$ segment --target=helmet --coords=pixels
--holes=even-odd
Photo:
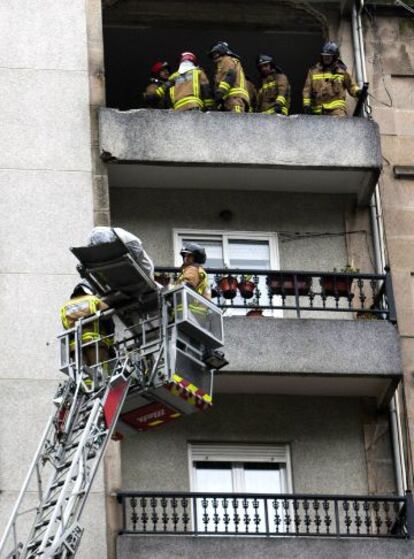
[[[71,295],[71,299],[72,298],[84,295],[92,295],[93,293],[93,289],[91,285],[87,280],[84,279],[76,285]]]
[[[274,67],[275,66],[274,61],[272,56],[265,54],[259,54],[256,60],[256,65],[258,68],[262,65],[266,64],[270,64]]]
[[[335,42],[331,41],[327,41],[323,46],[321,51],[321,55],[329,55],[334,56],[336,60],[338,58],[340,53],[338,45]]]
[[[170,68],[168,62],[164,61],[158,61],[154,63],[151,68],[151,74],[155,77],[157,77],[161,71],[161,70],[165,69],[169,69],[167,70],[170,71]]]
[[[206,251],[202,246],[198,244],[193,242],[188,242],[190,243],[186,243],[180,252],[180,255],[183,256],[186,254],[192,254],[194,258],[194,262],[200,264],[204,264],[206,261]]]
[[[208,53],[209,58],[213,58],[214,55],[218,54],[219,56],[228,55],[233,55],[233,54],[227,42],[221,41],[219,42],[218,42],[212,47]]]
[[[189,61],[195,64],[197,64],[197,58],[195,54],[191,52],[182,52],[180,56],[180,62]]]

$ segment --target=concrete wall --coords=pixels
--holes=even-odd
[[[60,328],[58,311],[76,281],[75,262],[68,250],[68,246],[82,243],[93,222],[93,204],[88,69],[88,45],[86,4],[84,0],[67,2],[22,0],[18,2],[2,2],[0,8],[0,95],[2,102],[0,181],[1,200],[0,207],[0,291],[2,356],[0,367],[0,526],[4,528],[52,406],[51,401],[57,382],[57,354],[54,338]],[[98,478],[87,508],[85,525],[94,530],[87,530],[79,557],[105,557],[104,504],[102,480]]]
[[[191,559],[195,556],[247,559],[267,559],[272,556],[281,559],[308,559],[312,558],[325,559],[394,559],[405,559],[413,553],[413,542],[404,540],[392,541],[372,538],[372,540],[360,539],[310,538],[267,538],[198,537],[200,538],[169,536],[124,536],[118,537],[118,559],[144,558],[149,559]]]
[[[340,398],[285,397],[253,394],[239,395],[222,395],[218,394],[212,409],[208,412],[192,415],[158,429],[128,437],[121,443],[122,457],[123,490],[186,491],[190,489],[189,480],[187,445],[188,441],[291,443],[293,478],[293,489],[297,492],[365,494],[367,490],[367,478],[362,421],[362,408],[360,399]],[[393,488],[393,477],[391,459],[388,453],[388,462],[382,477],[388,480],[383,486],[391,492]]]
[[[195,555],[205,557],[222,557],[228,559],[235,557],[239,559],[266,559],[271,556],[280,559],[307,559],[311,558],[326,559],[387,559],[404,559],[413,553],[413,545],[411,541],[404,540],[394,541],[373,538],[369,540],[360,539],[312,538],[258,538],[206,537],[194,538],[182,536],[119,536],[118,541],[118,559],[132,559],[144,557],[148,559],[192,559]]]
[[[372,101],[374,118],[379,122],[384,160],[384,170],[380,181],[380,185],[386,241],[387,255],[391,268],[395,293],[405,379],[404,385],[408,423],[409,454],[412,463],[414,459],[414,323],[413,319],[414,307],[414,192],[412,179],[394,179],[393,172],[393,165],[414,165],[414,40],[414,26],[412,18],[382,17],[378,12],[373,16],[364,18],[365,41],[369,79],[374,97]],[[413,467],[409,465],[408,483],[412,488],[413,478]]]
[[[275,373],[364,376],[393,376],[398,380],[402,371],[398,343],[398,333],[393,325],[386,321],[372,321],[360,320],[348,321],[331,319],[323,320],[295,320],[268,318],[264,317],[259,320],[253,320],[242,317],[225,318],[225,343],[226,355],[230,362],[224,371],[231,372]]]
[[[279,234],[280,267],[286,269],[333,271],[334,267],[341,270],[347,262],[345,238],[345,210],[353,207],[352,199],[346,196],[308,195],[263,192],[193,191],[111,188],[111,201],[112,221],[114,225],[124,227],[139,235],[157,265],[174,265],[173,228],[236,231],[260,231],[275,232]],[[353,235],[370,242],[370,230],[361,230]],[[233,213],[232,221],[224,221],[219,215],[225,208]]]

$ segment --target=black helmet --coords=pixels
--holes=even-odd
[[[221,56],[226,55],[238,57],[230,48],[228,43],[223,41],[219,41],[212,47],[208,53],[208,56],[212,59],[215,54],[217,54]]]
[[[192,254],[194,258],[194,262],[200,264],[204,264],[206,261],[206,251],[202,246],[198,244],[193,242],[188,242],[190,243],[186,243],[180,252],[181,257],[185,254]]]
[[[275,66],[274,61],[272,56],[265,54],[259,54],[256,60],[256,66],[259,67],[262,65],[266,64],[270,64],[274,67]]]
[[[321,55],[329,55],[334,56],[336,60],[338,58],[340,53],[338,45],[334,42],[333,41],[329,41],[324,44],[322,48]]]
[[[81,295],[92,295],[93,293],[93,289],[91,285],[87,280],[84,279],[76,285],[71,295],[71,298],[83,296]]]

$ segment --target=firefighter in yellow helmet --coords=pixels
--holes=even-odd
[[[179,69],[168,77],[171,84],[169,91],[170,102],[173,109],[179,111],[197,110],[198,111],[209,110],[214,108],[214,101],[211,95],[210,84],[208,79],[203,69],[197,65],[197,58],[195,54],[190,52],[185,52],[181,54]]]
[[[216,65],[214,81],[215,92],[214,93],[216,103],[221,110],[241,113],[248,112],[250,107],[250,101],[249,94],[247,90],[245,74],[238,55],[232,51],[227,42],[217,42],[208,53]]]
[[[185,243],[185,245],[180,253],[183,259],[183,264],[179,275],[176,281],[176,285],[185,284],[195,290],[198,294],[210,299],[212,299],[208,285],[208,276],[203,267],[202,266],[206,261],[206,254],[205,249],[198,244],[193,242]]]
[[[279,114],[288,115],[290,106],[290,85],[287,77],[278,66],[276,66],[272,57],[266,54],[259,54],[256,64],[261,76],[261,86],[259,90],[258,99],[257,112],[268,114]]]
[[[305,114],[326,115],[342,117],[347,116],[346,103],[346,92],[355,97],[360,96],[361,90],[348,72],[346,66],[339,58],[339,49],[335,42],[328,41],[323,47],[320,57],[320,61],[313,67],[309,70],[303,92],[303,105]]]
[[[144,105],[148,108],[159,109],[165,109],[169,107],[168,98],[166,94],[169,86],[168,78],[170,73],[170,68],[168,62],[164,61],[156,61],[151,68],[151,79],[143,94]]]

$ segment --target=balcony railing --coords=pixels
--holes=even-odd
[[[289,271],[274,270],[270,271],[260,271],[248,269],[230,269],[206,268],[210,278],[211,298],[220,308],[230,311],[238,309],[237,313],[253,314],[266,312],[270,315],[278,315],[268,311],[293,311],[292,315],[299,318],[305,313],[321,313],[329,312],[352,313],[359,318],[387,319],[394,322],[396,318],[390,273],[380,274],[366,274],[354,272],[341,273],[333,272]],[[156,269],[156,280],[164,286],[172,285],[178,276],[179,268],[160,267]]]
[[[123,518],[122,534],[150,534],[254,536],[308,536],[410,538],[414,537],[414,512],[412,495],[408,493],[405,497],[381,496],[346,496],[332,495],[286,494],[187,493],[127,492],[118,494],[118,500],[122,504]]]

